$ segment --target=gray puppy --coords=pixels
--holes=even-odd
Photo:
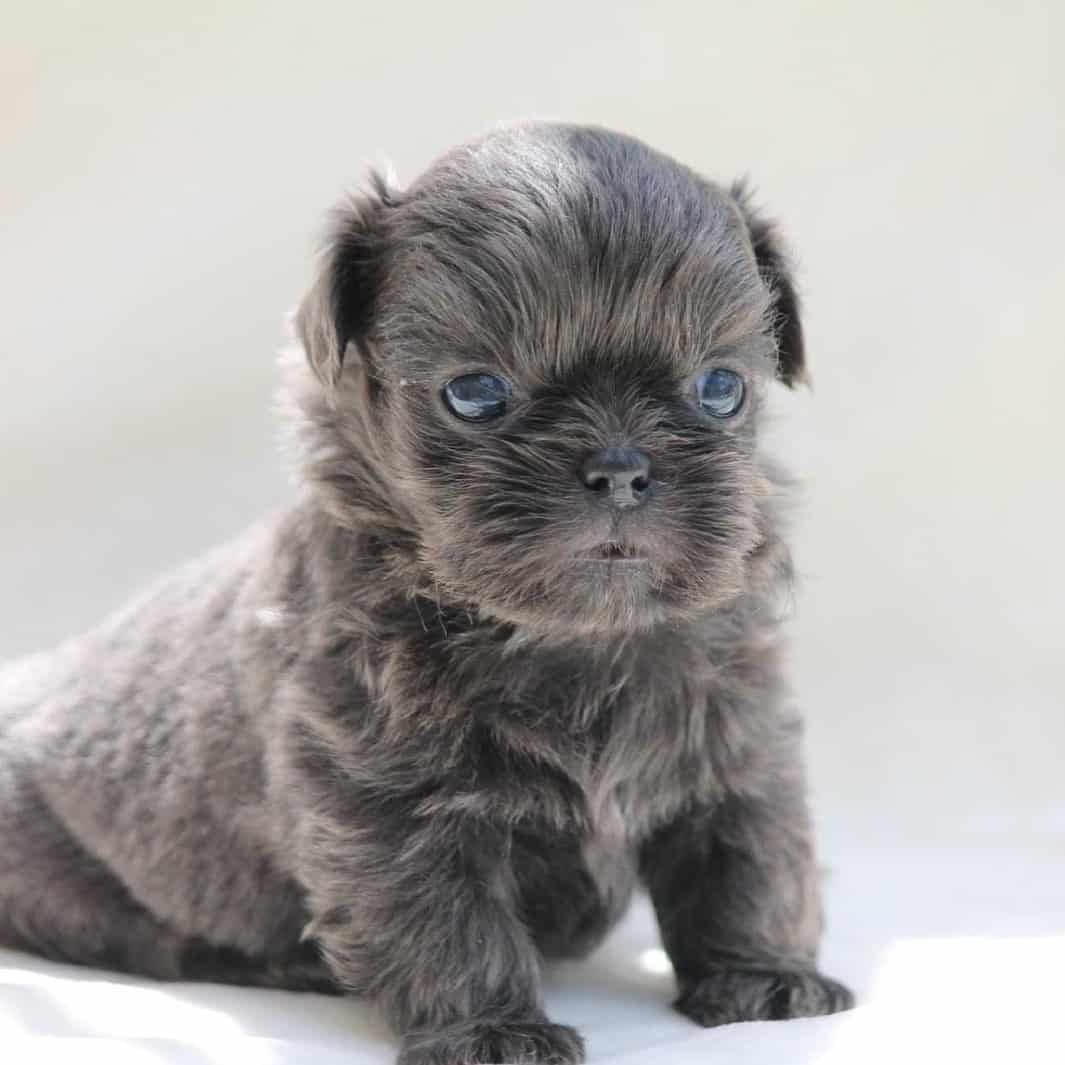
[[[402,1039],[402,1063],[580,1062],[582,1039],[543,1014],[540,959],[585,955],[621,916],[637,881],[649,889],[679,985],[678,1009],[702,1025],[830,1013],[851,1004],[849,991],[815,971],[821,916],[800,756],[800,725],[781,692],[776,609],[790,574],[779,514],[783,480],[759,452],[757,426],[769,381],[802,378],[803,346],[796,297],[772,227],[751,211],[742,189],[723,190],[634,140],[602,130],[541,124],[503,130],[449,153],[403,193],[383,184],[336,211],[319,278],[296,317],[305,356],[286,365],[286,392],[306,493],[292,510],[163,582],[86,636],[0,673],[0,942],[56,958],[159,977],[340,990],[377,999]]]

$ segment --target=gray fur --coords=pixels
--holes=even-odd
[[[401,1038],[404,1064],[581,1061],[581,1038],[543,1015],[540,957],[584,955],[620,917],[637,882],[649,888],[681,989],[677,1007],[701,1024],[826,1013],[849,1005],[850,993],[814,970],[821,918],[795,717],[780,680],[778,614],[790,573],[780,514],[786,482],[757,450],[758,412],[771,379],[800,380],[804,364],[797,300],[774,233],[737,188],[725,191],[633,140],[596,129],[534,124],[497,132],[447,155],[405,192],[376,188],[336,211],[318,280],[296,317],[304,351],[285,360],[285,394],[293,453],[307,491],[293,509],[164,581],[88,635],[0,672],[0,942],[58,958],[153,976],[334,989],[377,999]],[[592,503],[573,472],[592,448],[638,445],[653,461],[651,502],[623,513]],[[475,369],[504,374],[514,386],[514,405],[497,425],[464,425],[444,410],[439,391],[448,378]],[[749,402],[736,420],[716,425],[691,402],[692,378],[706,365],[730,366],[746,376]],[[578,556],[620,536],[650,557],[642,570],[582,563]]]

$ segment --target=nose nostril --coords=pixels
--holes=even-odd
[[[613,447],[604,449],[587,456],[578,471],[579,480],[587,491],[599,501],[620,509],[636,506],[644,501],[649,492],[651,468],[650,459],[641,452],[630,449]]]

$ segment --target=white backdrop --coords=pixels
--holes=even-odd
[[[0,657],[39,648],[87,626],[149,577],[226,536],[286,498],[270,408],[282,317],[305,285],[323,209],[385,159],[408,179],[446,147],[499,120],[533,116],[602,123],[638,135],[715,178],[749,174],[799,253],[814,391],[781,399],[776,441],[807,483],[796,548],[803,579],[795,628],[796,689],[808,715],[812,772],[827,855],[835,865],[850,847],[956,844],[987,853],[1008,842],[1059,859],[1065,840],[1065,624],[1065,434],[1059,409],[1065,389],[1061,309],[1065,286],[1065,76],[1059,50],[1065,35],[1065,5],[1054,3],[769,4],[570,2],[395,5],[335,1],[302,5],[246,0],[178,5],[43,2],[9,13],[0,45],[0,382]]]

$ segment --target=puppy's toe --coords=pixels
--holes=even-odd
[[[855,1004],[852,992],[840,983],[812,970],[735,969],[724,967],[710,973],[684,989],[674,1005],[676,1009],[699,1024],[707,1027],[752,1020],[777,1020],[830,1014],[851,1008]]]
[[[475,1023],[433,1032],[410,1033],[404,1040],[397,1065],[493,1065],[498,1062],[519,1065],[576,1065],[584,1061],[584,1046],[580,1035],[573,1028],[548,1022],[523,1022]]]

